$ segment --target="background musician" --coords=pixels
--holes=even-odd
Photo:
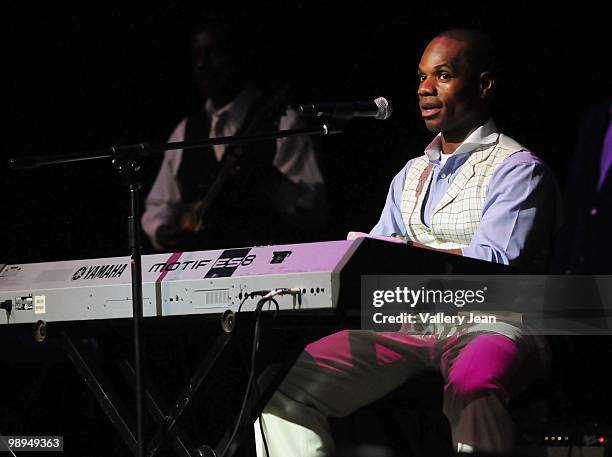
[[[250,144],[242,147],[217,145],[198,149],[167,151],[155,181],[148,195],[142,224],[154,247],[160,250],[205,249],[309,240],[326,222],[326,209],[323,178],[310,137],[300,136]],[[195,82],[205,102],[202,110],[182,120],[169,138],[170,142],[298,128],[300,123],[295,111],[287,109],[287,99],[281,94],[265,95],[254,80],[254,68],[262,64],[257,43],[262,34],[243,17],[233,20],[215,21],[209,20],[195,29],[192,38],[192,60]]]

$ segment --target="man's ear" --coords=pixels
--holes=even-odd
[[[488,71],[480,73],[480,97],[483,99],[490,98],[492,95],[494,89],[495,83],[492,73]]]

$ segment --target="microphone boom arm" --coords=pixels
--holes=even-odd
[[[142,143],[128,145],[112,146],[106,149],[92,150],[53,156],[29,156],[8,159],[8,167],[14,170],[38,168],[44,166],[100,159],[109,158],[113,159],[129,157],[133,158],[144,157],[163,152],[167,150],[190,149],[211,145],[245,144],[265,140],[306,135],[314,136],[319,135],[326,136],[341,133],[339,129],[328,123],[324,123],[316,127],[298,129],[282,130],[251,135],[237,136],[229,136],[186,141],[156,144]]]

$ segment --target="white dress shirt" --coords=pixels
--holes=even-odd
[[[287,195],[287,188],[282,188],[283,195],[279,195],[275,202],[282,205],[282,210],[288,214],[295,212],[295,206],[313,211],[320,200],[323,189],[323,178],[317,160],[313,144],[308,135],[276,139],[276,152],[272,165],[293,182],[298,185],[302,191],[299,195]],[[155,238],[155,234],[160,225],[175,223],[182,202],[177,177],[182,157],[183,150],[166,151],[157,177],[145,201],[146,208],[142,220],[143,229],[158,250],[162,247]],[[205,109],[211,118],[210,137],[233,136],[242,125],[250,108],[262,94],[252,86],[247,86],[234,100],[216,111],[210,99],[206,102]],[[279,130],[298,129],[300,120],[296,111],[288,110],[279,120]],[[179,142],[185,140],[186,117],[179,124],[169,138],[169,142]],[[214,145],[213,149],[217,160],[221,161],[226,149],[226,145]]]

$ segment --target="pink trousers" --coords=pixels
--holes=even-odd
[[[453,440],[457,450],[502,453],[511,451],[514,443],[513,422],[507,410],[508,400],[527,386],[530,381],[543,372],[545,346],[540,338],[521,336],[513,338],[493,333],[472,333],[441,338],[434,336],[418,336],[401,333],[380,333],[364,330],[346,330],[325,337],[307,346],[265,409],[261,420],[270,457],[285,456],[308,457],[333,455],[335,450],[326,418],[346,416],[357,409],[382,397],[404,383],[418,376],[435,371],[440,372],[444,379],[444,411],[450,422]],[[259,455],[265,455],[259,435],[257,441]]]

